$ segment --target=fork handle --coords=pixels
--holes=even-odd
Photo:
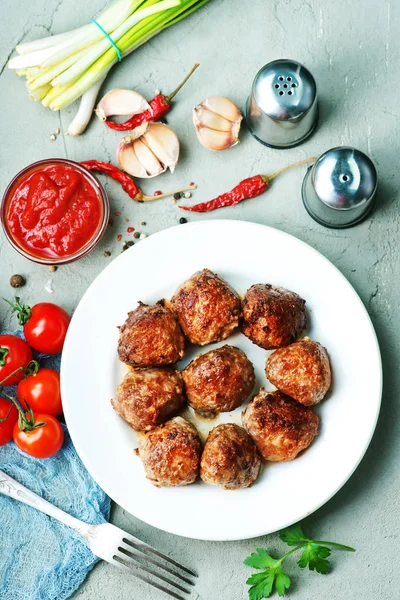
[[[81,521],[61,510],[25,487],[5,473],[0,470],[0,493],[4,495],[12,498],[40,511],[68,526],[77,531],[86,538],[88,536],[91,526]]]

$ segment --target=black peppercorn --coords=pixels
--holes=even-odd
[[[25,285],[25,280],[21,275],[17,274],[14,274],[10,279],[10,285],[14,288],[19,288]]]

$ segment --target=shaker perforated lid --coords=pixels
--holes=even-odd
[[[335,228],[342,228],[351,226],[362,220],[368,213],[372,207],[377,184],[377,174],[375,166],[367,155],[357,149],[349,147],[338,147],[327,151],[309,168],[304,179],[302,189],[302,196],[305,207],[311,216],[322,225]]]
[[[303,142],[312,132],[316,125],[318,116],[316,83],[311,73],[301,64],[292,60],[281,59],[268,63],[257,74],[254,80],[251,94],[247,102],[246,111],[246,120],[249,128],[254,137],[263,144],[276,148],[290,148]]]

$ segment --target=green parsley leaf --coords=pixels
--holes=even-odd
[[[275,561],[276,566],[267,569],[261,573],[257,573],[248,578],[246,582],[247,584],[252,586],[249,590],[249,600],[260,600],[264,598],[269,598],[273,591],[275,583],[275,588],[279,596],[283,596],[285,592],[291,585],[291,581],[289,577],[282,569],[278,561]]]
[[[269,598],[272,592],[275,577],[275,573],[273,569],[269,569],[261,573],[257,573],[251,576],[246,582],[248,584],[252,586],[249,590],[249,600],[260,600],[264,598]]]
[[[327,559],[331,555],[331,550],[325,546],[321,546],[315,543],[309,542],[305,547],[303,551],[298,560],[298,564],[300,568],[304,568],[308,566],[309,570],[314,570],[321,574],[327,574],[329,570],[329,563]]]
[[[304,542],[310,541],[305,536],[299,524],[295,524],[280,531],[279,535],[280,535],[281,540],[288,544],[290,546],[298,545]]]
[[[245,565],[250,566],[257,569],[264,569],[270,567],[275,567],[279,562],[271,557],[265,550],[261,548],[257,548],[255,553],[253,553],[243,561]]]
[[[285,589],[289,589],[290,585],[291,585],[291,581],[288,575],[281,569],[280,568],[278,573],[276,577],[275,586],[279,596],[283,596],[285,593]]]

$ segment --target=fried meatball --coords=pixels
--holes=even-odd
[[[192,424],[180,417],[176,417],[146,434],[144,440],[140,442],[139,454],[144,466],[146,475],[153,485],[160,487],[181,486],[193,483],[198,478],[202,448],[200,438],[196,429]]]
[[[196,273],[179,288],[171,299],[171,305],[178,318],[185,335],[194,344],[204,345],[225,339],[238,327],[241,314],[241,307],[239,295],[220,277],[206,268]]]
[[[241,426],[231,423],[218,425],[209,434],[202,454],[200,476],[204,482],[220,486],[226,489],[237,489],[249,487],[256,480],[259,473],[261,461],[257,449],[248,433]]]
[[[275,287],[269,284],[256,284],[249,288],[242,301],[243,319],[242,331],[253,343],[265,349],[272,349],[286,346],[295,341],[305,329],[306,323],[306,316],[305,301],[295,293],[279,287]]]
[[[226,345],[198,356],[183,370],[182,375],[185,384],[188,403],[198,412],[206,416],[213,416],[219,412],[228,412],[238,407],[246,400],[253,390],[255,382],[255,377],[253,365],[241,350],[230,345]]]
[[[331,384],[331,370],[327,352],[323,345],[306,338],[285,348],[278,349],[270,355],[266,367],[266,376],[279,390],[306,406],[314,405],[321,401],[327,392]]]
[[[184,387],[180,372],[162,368],[153,368],[151,369],[130,370],[116,389],[115,396],[111,402],[114,409],[132,428],[138,431],[148,431],[163,423],[175,415],[185,402]]]
[[[127,319],[120,329],[120,334],[118,346],[118,353],[120,360],[134,367],[145,367],[170,365],[180,360],[184,354],[185,340],[179,324],[171,311],[164,304],[162,300],[153,305],[149,306],[140,302],[138,307],[133,311],[129,312]]]
[[[279,391],[270,393],[261,388],[258,395],[254,397],[242,415],[243,425],[253,439],[261,455],[268,461],[286,461],[294,459],[301,451],[307,448],[318,433],[319,418],[311,408],[303,406]]]

